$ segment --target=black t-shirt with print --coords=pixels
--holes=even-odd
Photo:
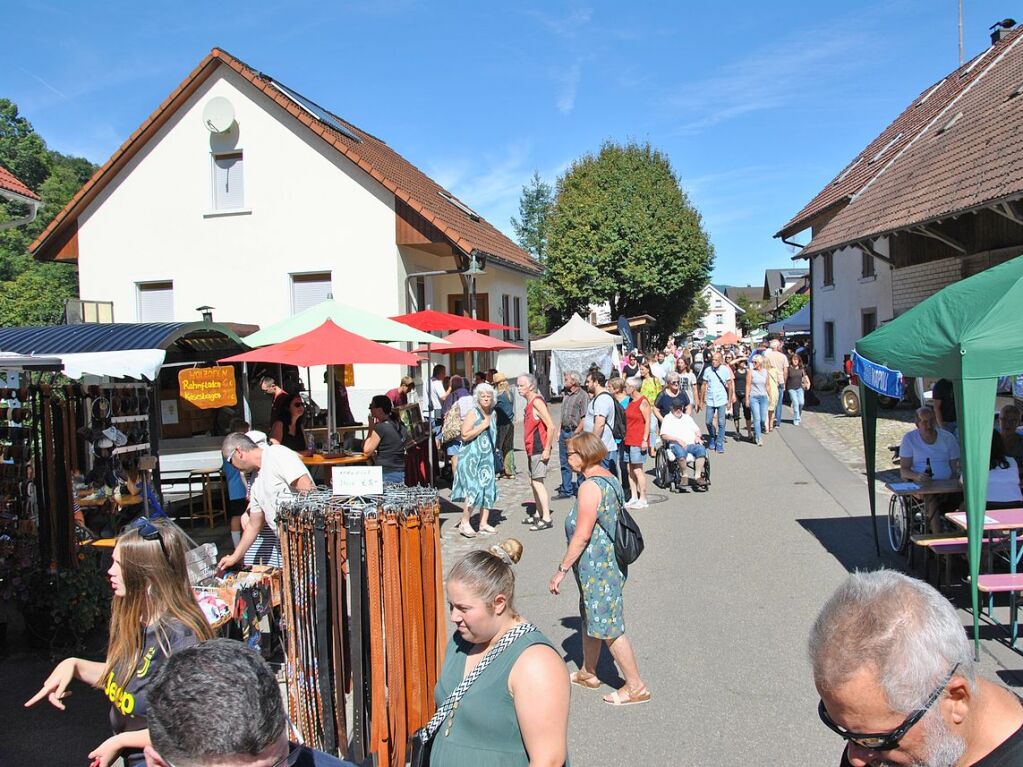
[[[119,680],[114,680],[112,672],[103,682],[103,690],[112,704],[110,718],[112,728],[115,733],[147,729],[147,688],[165,663],[169,654],[196,644],[197,639],[193,631],[175,619],[163,625],[146,627],[144,634],[141,659],[135,672],[122,688]],[[142,749],[125,749],[121,754],[127,766],[132,767],[145,763]]]
[[[1017,730],[990,753],[972,765],[972,767],[1023,767],[1023,726]],[[843,753],[840,767],[851,767],[851,763],[848,758],[846,749]]]

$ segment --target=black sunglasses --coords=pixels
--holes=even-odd
[[[134,520],[127,526],[126,530],[137,530],[141,538],[148,541],[158,540],[168,564],[170,561],[170,556],[163,539],[159,528],[148,517],[140,516]]]
[[[822,699],[819,703],[818,710],[819,716],[823,723],[843,738],[869,750],[878,752],[894,750],[912,727],[918,723],[932,706],[940,697],[951,680],[960,664],[956,663],[946,677],[929,697],[922,707],[916,710],[896,728],[886,733],[877,733],[867,734],[857,733],[847,730],[834,722],[830,717]]]

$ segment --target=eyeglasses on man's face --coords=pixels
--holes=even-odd
[[[288,750],[286,754],[267,767],[293,767],[297,763],[302,752],[302,745],[288,742]],[[169,767],[176,767],[173,763],[167,762]]]
[[[889,732],[864,734],[850,731],[842,727],[833,721],[827,711],[823,700],[819,701],[818,712],[819,716],[824,724],[841,737],[866,749],[878,752],[895,750],[911,728],[917,724],[940,697],[951,680],[960,664],[956,663],[945,678],[924,703],[922,707],[913,712],[897,727]]]

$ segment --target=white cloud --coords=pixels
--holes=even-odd
[[[577,60],[564,75],[562,79],[562,87],[557,100],[557,108],[563,114],[568,115],[574,110],[577,93],[581,75],[581,61]]]
[[[530,10],[525,13],[537,20],[544,27],[555,35],[566,38],[574,38],[582,28],[590,23],[592,16],[592,9],[588,7],[579,7],[574,9],[566,16],[555,16],[536,10]]]

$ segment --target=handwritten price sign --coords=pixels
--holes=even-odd
[[[358,467],[332,467],[332,487],[334,495],[355,496],[378,495],[383,493],[383,484],[382,467],[376,466],[362,466]]]
[[[229,366],[216,366],[218,367],[181,369],[178,374],[180,398],[200,409],[213,409],[237,404],[237,397],[234,367]]]

